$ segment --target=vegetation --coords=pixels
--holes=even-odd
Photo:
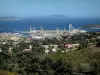
[[[13,73],[8,71],[2,70],[0,70],[0,75],[19,75],[17,73]]]
[[[8,40],[6,44],[0,44],[0,49],[1,47],[2,52],[0,52],[0,75],[7,75],[6,73],[8,73],[8,75],[13,75],[17,75],[17,73],[20,75],[79,75],[80,73],[86,75],[98,75],[100,72],[100,67],[99,69],[100,63],[100,56],[99,43],[100,39],[96,38],[96,37],[100,35],[99,33],[85,33],[87,34],[74,35],[69,38],[64,37],[64,39],[59,40],[55,38],[51,39],[46,38],[45,40],[32,40],[28,42],[22,41],[20,41],[17,45],[13,44],[13,41]],[[66,43],[80,43],[80,45],[78,49],[74,51],[66,52],[62,53],[65,49],[63,45]],[[49,52],[47,55],[45,52],[45,48],[41,45],[49,45],[51,44],[55,45],[56,44],[58,45],[58,49],[56,53],[52,52]],[[52,49],[52,47],[50,47],[49,50],[51,51]],[[30,49],[30,44],[33,47],[31,48]],[[29,49],[29,51],[24,51],[27,49]],[[97,46],[99,47],[96,47]]]

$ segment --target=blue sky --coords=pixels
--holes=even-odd
[[[100,0],[0,0],[0,16],[13,16],[28,17],[40,16],[53,15],[65,15],[69,17],[100,17]]]

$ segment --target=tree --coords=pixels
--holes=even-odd
[[[60,57],[62,58],[57,59],[59,60],[55,62],[57,63],[53,64],[56,66],[54,66],[54,70],[55,70],[57,75],[72,75],[72,67],[70,63],[67,61],[63,59],[65,58]]]

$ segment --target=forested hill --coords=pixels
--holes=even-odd
[[[100,28],[100,24],[87,24],[89,25],[84,25],[80,27],[83,28],[91,28],[95,29],[96,28]]]

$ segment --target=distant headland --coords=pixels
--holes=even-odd
[[[12,17],[0,17],[0,20],[22,20],[20,18]]]
[[[94,29],[100,29],[100,24],[87,24],[89,25],[85,25],[81,26],[81,28],[85,28]]]

